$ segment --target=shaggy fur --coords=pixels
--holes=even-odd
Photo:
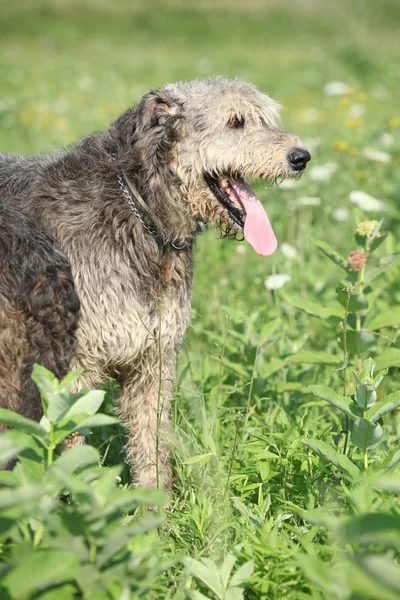
[[[123,388],[118,411],[129,432],[127,455],[135,482],[146,486],[167,485],[171,474],[168,459],[168,410],[177,354],[189,321],[192,288],[193,246],[199,221],[209,223],[219,217],[229,230],[233,225],[226,210],[206,185],[204,174],[227,173],[273,179],[299,176],[299,169],[294,169],[287,157],[292,148],[304,148],[298,138],[277,129],[278,104],[248,83],[219,78],[171,85],[147,94],[135,108],[130,108],[104,132],[85,139],[71,150],[46,158],[12,158],[4,155],[0,160],[0,200],[5,220],[0,225],[7,234],[0,247],[5,269],[0,275],[0,358],[0,394],[9,389],[3,404],[39,418],[38,399],[27,378],[33,361],[41,362],[62,376],[73,351],[72,338],[78,307],[69,273],[68,258],[81,305],[74,366],[85,370],[79,385],[91,388],[100,384],[107,375],[117,378]],[[133,212],[116,180],[119,173],[136,195],[137,207],[144,221],[157,235],[151,234]],[[36,300],[47,299],[48,317],[41,322],[28,295],[34,293]],[[43,327],[33,340],[28,331],[32,322]],[[34,272],[31,280],[20,272],[20,261]],[[16,336],[21,340],[16,346],[9,345]],[[30,240],[26,247],[17,240]],[[39,286],[49,286],[51,293]]]

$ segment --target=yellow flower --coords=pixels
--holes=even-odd
[[[397,117],[390,119],[389,124],[388,122],[389,127],[393,128],[400,127],[400,118]]]
[[[365,221],[358,224],[356,229],[356,233],[360,235],[360,236],[367,237],[371,235],[376,228],[378,224],[378,221],[374,220],[370,220],[372,221]]]
[[[357,95],[358,100],[363,102],[367,101],[367,97],[368,98],[366,94],[362,92],[359,92]]]
[[[360,119],[351,119],[347,121],[347,126],[350,128],[354,129],[360,127],[362,123],[362,120]]]
[[[351,103],[349,98],[345,97],[343,98],[341,98],[340,103],[341,106],[345,107],[349,107]]]
[[[354,155],[358,154],[358,149],[356,147],[352,146],[349,149],[349,154]]]
[[[342,141],[337,141],[333,143],[333,148],[337,150],[346,150],[348,146],[348,143],[345,141],[340,140]]]
[[[21,123],[25,125],[29,125],[31,123],[35,120],[36,111],[34,106],[33,105],[29,105],[23,107],[20,112],[19,118]]]
[[[359,178],[363,178],[367,176],[367,172],[363,170],[360,170],[356,171],[356,176]]]

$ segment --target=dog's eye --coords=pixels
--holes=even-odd
[[[235,115],[228,120],[228,127],[229,127],[233,129],[240,129],[244,127],[244,123],[245,123],[244,117]]]

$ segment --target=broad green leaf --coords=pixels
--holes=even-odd
[[[16,456],[23,450],[31,447],[36,444],[35,439],[31,436],[25,433],[18,431],[8,431],[0,435],[0,464],[4,463],[10,459]]]
[[[326,386],[318,385],[311,385],[309,387],[313,394],[325,400],[340,410],[353,420],[354,420],[358,417],[349,409],[353,404],[352,400],[349,398],[337,393],[332,389]]]
[[[371,422],[363,418],[358,418],[351,425],[351,442],[361,449],[364,450],[377,446],[383,437],[383,429],[379,424]]]
[[[377,330],[383,327],[396,327],[400,325],[400,307],[395,306],[389,310],[382,312],[374,317],[370,322],[366,325],[368,329],[373,330]]]
[[[39,390],[41,395],[43,407],[43,412],[47,415],[49,403],[53,401],[58,394],[58,388],[59,384],[57,379],[51,371],[41,365],[35,364],[34,363],[31,376]]]
[[[241,588],[234,586],[236,587],[229,587],[226,591],[224,596],[224,600],[243,600],[244,596],[244,592]]]
[[[380,554],[376,555],[367,554],[363,555],[359,554],[354,556],[354,558],[361,569],[387,589],[400,594],[400,567],[389,556]]]
[[[84,395],[77,399],[64,415],[64,419],[77,414],[94,415],[98,411],[104,400],[105,392],[100,390],[91,390]]]
[[[248,580],[251,576],[254,570],[254,560],[250,560],[239,567],[232,577],[230,581],[230,586],[240,586]]]
[[[210,600],[208,596],[206,596],[200,592],[196,590],[192,590],[188,589],[186,591],[187,596],[192,600]]]
[[[374,359],[377,365],[378,370],[388,367],[400,367],[400,349],[392,347],[393,348],[388,348],[378,355],[374,357]]]
[[[111,425],[119,423],[119,418],[113,417],[100,413],[87,417],[87,415],[74,415],[65,419],[56,424],[55,423],[53,437],[55,443],[59,444],[68,436],[72,433],[81,431],[84,429],[88,429],[95,427]]]
[[[339,357],[324,351],[308,351],[304,350],[296,353],[285,358],[285,362],[290,363],[322,364],[336,365],[340,363],[341,359]]]
[[[207,463],[210,458],[215,454],[212,453],[204,453],[206,454],[202,454],[191,457],[183,461],[183,464],[190,465],[199,463],[203,465]]]
[[[69,449],[59,456],[49,468],[48,471],[50,473],[62,470],[67,473],[73,473],[81,470],[87,467],[95,465],[100,462],[100,456],[98,452],[94,447],[83,444]]]
[[[379,544],[393,546],[400,546],[400,516],[395,514],[376,512],[374,513],[368,513],[352,517],[339,525],[339,534],[346,543],[359,544]]]
[[[234,565],[237,559],[236,558],[234,554],[230,553],[228,553],[222,565],[220,573],[222,581],[224,587],[227,589],[230,576]]]
[[[363,293],[359,294],[352,294],[350,297],[348,306],[349,312],[354,312],[367,310],[369,306],[367,298]],[[348,297],[348,293],[343,289],[343,286],[338,286],[336,289],[337,298],[339,302],[343,307],[347,306]]]
[[[233,371],[239,375],[240,376],[247,378],[248,376],[248,371],[244,365],[240,362],[234,362],[230,360],[226,357],[222,360],[222,362],[225,367]]]
[[[224,592],[221,579],[217,567],[208,560],[205,559],[201,562],[195,559],[188,557],[186,557],[183,561],[189,573],[195,577],[200,581],[217,596],[218,600],[223,600]]]
[[[376,338],[374,334],[370,331],[366,329],[363,329],[359,331],[347,330],[346,340],[347,342],[347,350],[349,354],[360,354],[364,352],[370,351],[376,344]],[[341,332],[340,346],[343,348],[343,336]]]
[[[398,464],[400,463],[400,449],[393,449],[385,459],[381,465],[381,471],[385,473],[387,472]],[[398,480],[399,482],[399,493],[400,491],[400,480]]]
[[[400,407],[400,391],[397,391],[390,394],[383,400],[375,404],[368,412],[368,417],[371,422],[376,422],[384,415],[395,410]]]
[[[258,343],[260,347],[264,345],[276,331],[280,327],[282,323],[280,319],[275,319],[268,322],[263,325],[260,332],[259,337],[259,341]]]
[[[59,585],[40,594],[37,600],[76,600],[76,593],[77,591],[75,586],[71,584],[67,583],[68,584]],[[109,600],[109,595],[105,596],[105,600]],[[95,599],[92,595],[92,600],[99,600]]]
[[[336,467],[347,476],[350,480],[354,480],[359,474],[359,469],[350,459],[328,444],[320,440],[314,439],[304,439],[303,443],[312,450],[319,456]]]
[[[38,423],[7,409],[0,408],[0,423],[10,426],[17,430],[33,436],[37,439],[41,440],[44,444],[48,444],[48,436],[46,431]]]
[[[383,258],[379,261],[379,266],[374,267],[366,271],[364,279],[364,284],[366,285],[370,283],[378,276],[389,268],[393,263],[397,261],[400,255],[400,252],[387,256]]]
[[[84,370],[74,370],[69,373],[60,381],[59,385],[59,389],[60,393],[65,394],[69,393],[72,387],[82,374]]]
[[[289,304],[313,316],[315,316],[321,319],[326,320],[333,318],[333,320],[343,320],[344,316],[344,311],[339,308],[335,307],[325,307],[312,301],[307,298],[301,297],[295,297],[289,296],[283,292],[281,294],[284,300]]]
[[[74,579],[77,573],[79,564],[77,557],[72,553],[61,551],[55,549],[43,550],[32,550],[19,560],[16,567],[6,575],[3,582],[5,586],[10,592],[13,600],[23,599],[27,596],[33,596],[35,592],[42,590],[60,583],[69,581]]]
[[[347,260],[335,250],[327,243],[324,241],[316,241],[316,245],[330,260],[343,269],[347,272]]]

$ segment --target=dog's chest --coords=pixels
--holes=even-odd
[[[168,282],[165,286],[165,281],[153,282],[154,287],[158,284],[163,288],[160,294],[143,294],[143,290],[149,283],[122,261],[114,262],[109,260],[101,269],[75,263],[74,277],[81,303],[81,318],[77,336],[79,354],[86,357],[89,363],[100,361],[111,368],[126,365],[137,360],[148,350],[157,348],[159,331],[163,348],[176,352],[183,338],[190,316],[191,288],[191,272],[178,278],[168,269]]]

